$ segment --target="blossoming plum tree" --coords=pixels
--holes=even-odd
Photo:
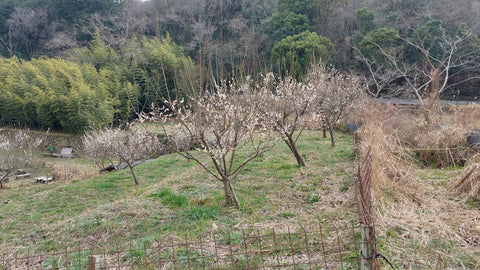
[[[252,86],[250,82],[240,85],[225,83],[221,86],[217,86],[215,91],[207,91],[197,98],[192,98],[188,104],[179,100],[165,101],[166,106],[155,113],[142,117],[168,122],[164,127],[164,133],[168,141],[167,145],[173,150],[182,156],[197,163],[211,175],[223,183],[226,206],[233,206],[240,209],[240,204],[231,183],[248,163],[273,147],[275,139],[270,136],[269,129],[264,121],[259,108],[264,102],[264,86]],[[267,81],[262,85],[268,85]]]

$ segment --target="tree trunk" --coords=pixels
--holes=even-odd
[[[6,182],[8,178],[8,174],[9,174],[8,172],[0,178],[0,189],[3,189],[3,182]]]
[[[425,115],[426,122],[429,124],[437,125],[437,116],[439,107],[440,89],[439,74],[440,72],[437,67],[432,73],[431,91],[426,101],[427,104],[424,105]]]
[[[327,137],[326,130],[327,132],[327,128],[325,124],[323,124],[322,127],[322,134],[323,138],[326,138]]]
[[[296,159],[297,162],[299,166],[304,167],[305,167],[305,164],[303,159],[299,153],[297,149],[294,141],[292,137],[291,139],[291,136],[287,136],[288,139],[284,141],[290,149]]]
[[[225,198],[225,202],[226,206],[234,206],[238,209],[240,209],[240,204],[237,198],[232,186],[231,185],[231,181],[227,179],[225,179],[224,181],[223,179]]]
[[[137,180],[136,174],[134,170],[134,168],[128,161],[127,163],[131,171],[134,181],[136,185],[139,185],[138,178]]]
[[[334,128],[329,128],[329,130],[331,141],[331,147],[336,147],[334,136]]]

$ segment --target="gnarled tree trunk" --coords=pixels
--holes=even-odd
[[[334,147],[332,148],[336,147],[336,145],[334,135],[334,127],[330,127],[329,130],[331,141],[331,147]]]
[[[429,95],[427,98],[426,103],[424,106],[424,110],[425,118],[426,122],[429,124],[437,125],[437,116],[439,108],[440,90],[440,79],[439,75],[440,71],[438,68],[432,71],[431,88]]]

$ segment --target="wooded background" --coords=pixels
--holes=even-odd
[[[0,122],[5,124],[79,132],[89,128],[130,121],[140,112],[147,110],[152,103],[161,105],[161,100],[169,95],[173,98],[196,94],[224,80],[242,80],[248,77],[258,81],[263,73],[271,71],[301,79],[313,63],[320,63],[346,72],[364,76],[373,97],[396,97],[422,99],[434,92],[446,99],[476,100],[480,93],[479,84],[480,30],[477,26],[480,13],[480,2],[476,0],[439,1],[419,0],[177,0],[83,0],[1,0],[0,8]]]

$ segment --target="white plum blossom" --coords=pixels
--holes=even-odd
[[[216,87],[215,91],[207,91],[201,96],[197,98],[192,98],[188,104],[181,102],[164,100],[167,109],[156,110],[156,119],[167,124],[163,128],[168,141],[167,145],[173,150],[184,157],[195,161],[210,174],[223,183],[226,205],[241,208],[231,183],[246,165],[252,160],[273,147],[275,141],[269,134],[270,128],[267,128],[259,107],[265,104],[259,86],[252,87],[248,82],[242,85],[230,84],[224,84]],[[145,114],[142,118],[149,118]]]
[[[83,139],[83,150],[86,156],[94,161],[98,167],[103,167],[102,164],[107,159],[111,164],[115,160],[121,162],[125,162],[131,171],[135,185],[140,184],[134,170],[133,162],[149,158],[160,151],[161,144],[156,135],[150,132],[132,129],[124,130],[120,128],[106,128],[104,129],[98,130],[86,133]]]

